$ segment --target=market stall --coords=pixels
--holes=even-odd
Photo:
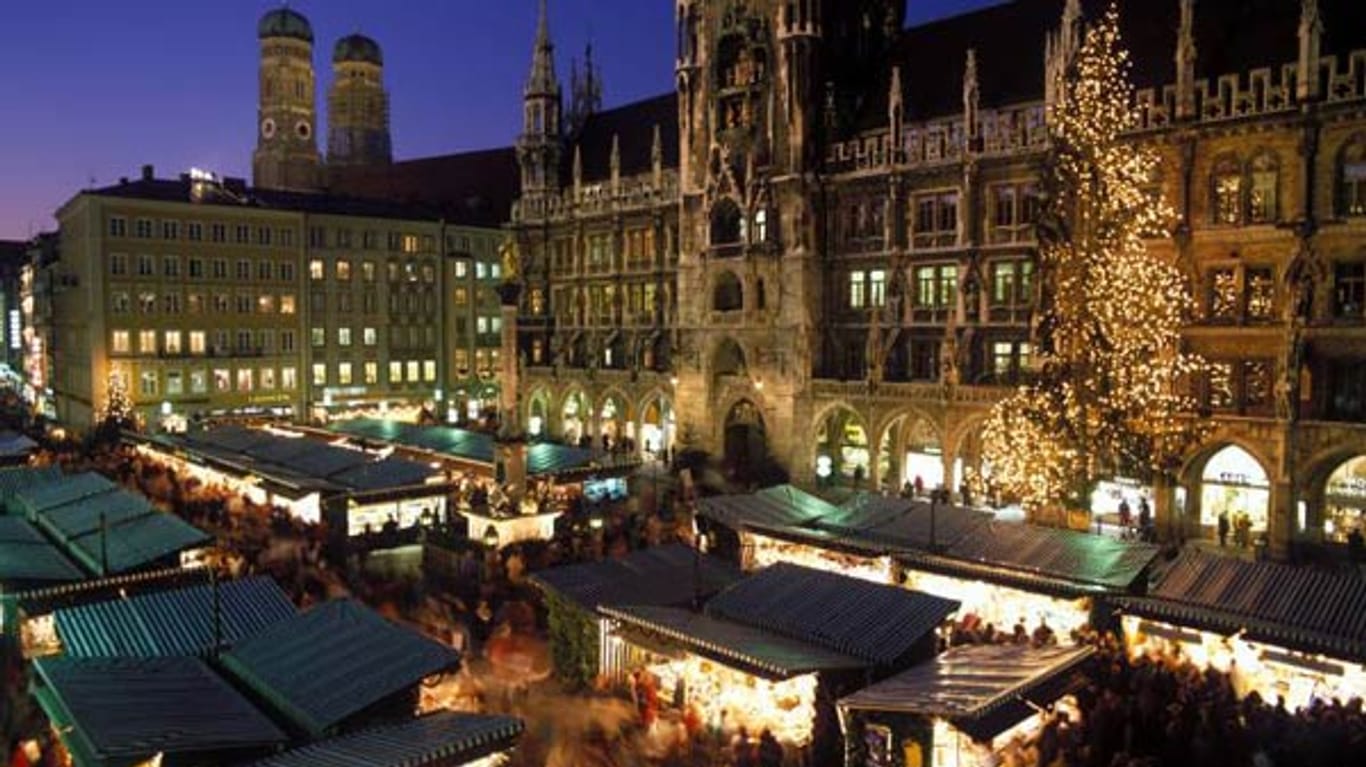
[[[739,581],[707,601],[701,612],[683,608],[636,606],[599,608],[613,622],[612,633],[634,649],[640,668],[661,700],[693,708],[701,721],[719,729],[744,727],[752,734],[769,729],[792,757],[799,753],[825,764],[838,757],[838,733],[816,729],[828,702],[861,686],[868,677],[894,673],[934,654],[938,627],[960,606],[953,601],[789,564],[777,564]]]
[[[1169,568],[1150,596],[1118,599],[1126,643],[1130,654],[1156,653],[1188,659],[1197,666],[1229,672],[1240,696],[1256,691],[1266,701],[1283,696],[1291,709],[1318,699],[1366,697],[1366,637],[1362,633],[1360,611],[1352,606],[1366,603],[1366,581],[1357,576],[1267,562],[1255,562],[1206,554],[1186,553]]]
[[[1094,651],[1088,647],[1033,647],[1018,645],[972,645],[953,648],[930,661],[839,700],[838,707],[845,745],[845,767],[891,767],[895,765],[925,765],[929,767],[985,767],[999,763],[995,756],[1001,746],[1018,736],[1027,736],[1040,726],[1035,711],[1056,704],[1075,684],[1077,666]]]

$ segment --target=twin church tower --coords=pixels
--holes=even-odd
[[[253,185],[262,188],[312,192],[324,187],[328,169],[384,165],[392,162],[388,96],[383,83],[383,58],[379,44],[364,35],[353,34],[337,40],[332,57],[334,79],[328,94],[329,125],[325,165],[321,158],[316,139],[317,120],[312,26],[303,15],[287,7],[266,12],[257,26],[261,49],[257,144],[253,157]]]

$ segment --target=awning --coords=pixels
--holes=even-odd
[[[840,700],[840,709],[905,713],[947,720],[977,738],[988,738],[1008,728],[1029,714],[1028,701],[1042,706],[1050,703],[1066,691],[1072,670],[1095,651],[1090,646],[1036,648],[1026,645],[969,645],[952,648],[934,659]],[[1013,705],[1015,712],[1003,710]]]
[[[447,711],[441,711],[405,723],[367,729],[293,749],[254,763],[250,767],[423,767],[429,765],[466,765],[490,755],[507,751],[514,747],[524,728],[520,720],[509,717],[476,715]]]
[[[753,675],[773,680],[783,680],[804,674],[822,671],[863,669],[871,665],[868,661],[826,649],[810,643],[784,637],[759,629],[679,608],[638,606],[640,607],[600,608],[603,614],[636,629],[648,631],[682,648]]]

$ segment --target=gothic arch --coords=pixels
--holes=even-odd
[[[834,402],[822,409],[812,421],[811,441],[813,446],[818,478],[825,472],[833,477],[852,478],[867,478],[871,476],[872,462],[872,445],[866,418],[853,406],[844,402]]]
[[[734,199],[728,196],[722,196],[714,203],[709,214],[709,244],[714,247],[737,245],[741,244],[743,235],[743,212]]]
[[[769,462],[767,428],[760,397],[742,396],[734,397],[727,401],[725,408],[718,411],[725,414],[723,418],[717,419],[724,463],[734,476],[741,479],[748,479]]]
[[[744,285],[740,278],[731,270],[727,269],[716,274],[712,281],[711,302],[711,310],[719,312],[741,311],[744,307]]]
[[[742,343],[730,336],[721,336],[713,345],[707,359],[708,363],[708,371],[712,378],[725,375],[742,376],[747,375],[749,370],[748,361],[750,356]]]
[[[882,418],[873,431],[875,448],[873,456],[875,476],[882,485],[895,489],[919,476],[924,487],[932,488],[943,481],[943,455],[945,448],[944,428],[923,409],[907,406],[893,411]],[[908,459],[909,453],[916,454]]]
[[[559,420],[560,432],[558,436],[568,443],[575,443],[588,434],[593,419],[592,414],[593,404],[583,387],[574,386],[569,388],[559,402],[559,407],[555,414]]]
[[[552,421],[551,404],[553,397],[547,386],[537,385],[531,390],[527,399],[525,421],[528,433],[533,437],[540,437],[548,435]]]

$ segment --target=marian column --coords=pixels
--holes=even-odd
[[[517,321],[522,287],[519,277],[519,259],[515,242],[510,240],[501,248],[503,280],[498,289],[500,298],[502,323],[499,428],[496,441],[496,473],[498,482],[506,489],[515,510],[526,493],[526,441],[522,423],[520,403],[520,362]]]

